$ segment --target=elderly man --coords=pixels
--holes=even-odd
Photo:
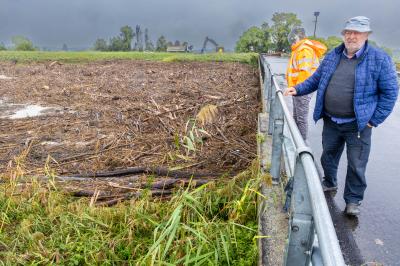
[[[337,169],[341,155],[346,144],[348,162],[344,195],[346,205],[345,214],[356,216],[360,213],[359,206],[367,186],[365,177],[365,173],[370,151],[372,129],[382,123],[390,114],[396,101],[398,93],[398,87],[396,70],[391,58],[383,51],[368,44],[368,37],[371,32],[369,19],[363,16],[348,19],[342,32],[344,43],[328,53],[315,73],[303,83],[287,89],[284,95],[293,95],[298,96],[305,95],[317,90],[316,103],[314,113],[314,121],[323,118],[324,123],[322,135],[323,152],[321,158],[321,163],[325,174],[322,184],[324,191],[337,191]]]
[[[288,40],[291,45],[292,53],[288,64],[286,77],[289,88],[303,82],[315,72],[319,65],[319,59],[327,50],[326,46],[319,42],[314,40],[310,40],[306,38],[306,34],[304,28],[296,27],[291,30],[288,36]],[[293,116],[296,123],[304,140],[307,140],[308,130],[308,118],[309,104],[312,94],[297,97],[293,97]]]

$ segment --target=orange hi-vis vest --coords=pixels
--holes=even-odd
[[[304,81],[313,74],[319,65],[319,58],[326,52],[327,48],[325,45],[317,41],[307,39],[303,39],[292,45],[292,52],[290,60],[288,66],[286,76],[288,87],[292,87]]]

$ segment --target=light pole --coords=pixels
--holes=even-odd
[[[314,12],[315,19],[314,23],[315,21],[314,34],[314,39],[316,37],[316,33],[317,19],[320,13],[321,12],[318,11]]]

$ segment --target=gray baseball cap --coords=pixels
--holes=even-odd
[[[348,30],[360,32],[372,32],[371,28],[370,27],[370,19],[364,16],[358,16],[356,17],[350,18],[347,22],[346,20],[345,26],[342,32],[342,35],[346,29],[347,30]]]

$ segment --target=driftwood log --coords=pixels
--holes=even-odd
[[[96,206],[111,206],[123,201],[128,200],[134,198],[138,198],[143,195],[145,188],[151,197],[161,197],[168,196],[172,194],[175,187],[189,187],[195,188],[205,184],[213,180],[211,179],[199,179],[195,180],[181,179],[165,179],[163,180],[154,182],[150,184],[139,184],[139,186],[130,188],[131,187],[125,187],[125,191],[128,190],[136,190],[129,192],[121,192],[117,194],[111,194],[104,191],[94,190],[82,190],[72,191],[71,194],[76,197],[94,197],[96,201]]]
[[[139,174],[143,173],[148,174],[152,174],[158,176],[165,176],[173,178],[190,178],[197,179],[195,178],[213,177],[217,177],[223,174],[209,173],[202,173],[190,171],[171,170],[166,167],[132,167],[130,168],[122,169],[113,171],[97,172],[91,173],[79,174],[71,176],[60,176],[60,178],[66,180],[70,179],[89,178],[102,178],[119,177],[123,177],[129,175]]]

